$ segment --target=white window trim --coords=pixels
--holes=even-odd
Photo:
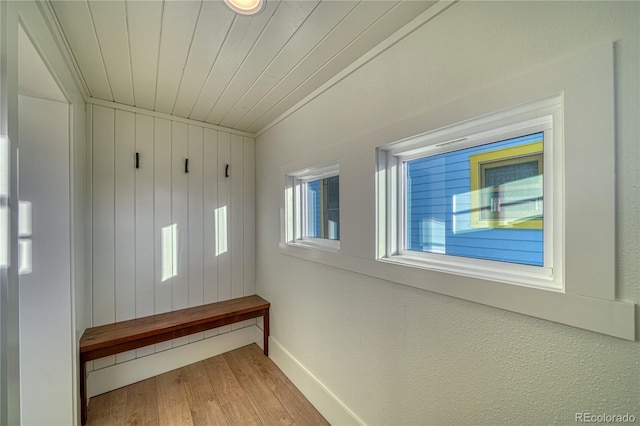
[[[558,291],[564,291],[562,267],[563,240],[562,235],[562,155],[563,151],[562,118],[562,96],[560,95],[468,121],[385,145],[378,149],[378,175],[386,177],[378,182],[378,218],[385,221],[377,226],[381,231],[379,235],[377,260],[449,273],[513,284],[529,286]],[[406,230],[405,217],[406,161],[472,147],[539,132],[544,132],[544,240],[544,266],[540,267],[495,261],[405,250]]]
[[[289,224],[286,205],[293,191],[286,191],[282,210],[280,254],[384,281],[389,285],[400,284],[420,289],[631,341],[637,340],[636,304],[616,296],[615,227],[615,140],[613,44],[604,43],[531,70],[477,91],[472,94],[370,131],[336,145],[298,153],[297,160],[281,165],[280,176],[286,176],[292,171],[338,158],[343,169],[348,169],[351,177],[365,182],[369,168],[362,166],[362,158],[368,156],[367,146],[372,150],[395,140],[430,129],[440,129],[492,111],[498,111],[562,93],[564,106],[564,154],[568,160],[564,165],[564,209],[567,220],[564,224],[564,291],[556,291],[446,273],[379,260],[377,256],[381,251],[379,235],[384,232],[384,220],[380,220],[375,201],[377,185],[385,179],[384,172],[371,176],[372,186],[359,187],[365,194],[358,199],[372,199],[371,210],[375,212],[370,233],[351,229],[341,235],[344,244],[339,252],[312,250],[285,242]],[[346,225],[360,219],[362,204],[356,216],[348,203],[341,203],[341,221]],[[582,188],[589,188],[598,194],[598,203],[592,203],[584,199]],[[341,198],[349,196],[352,182],[341,186]],[[598,173],[585,173],[585,164],[597,164]],[[589,208],[589,214],[584,214],[585,203]],[[591,233],[588,239],[583,238],[586,232]]]
[[[340,248],[340,241],[320,238],[312,238],[305,235],[305,231],[307,228],[307,195],[303,188],[306,183],[335,176],[339,176],[339,167],[338,162],[333,162],[307,168],[288,174],[285,179],[285,194],[287,194],[285,202],[285,209],[287,221],[285,228],[284,243],[305,248],[310,248],[337,252]]]

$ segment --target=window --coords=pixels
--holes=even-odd
[[[333,162],[325,165],[308,168],[291,174],[287,176],[287,207],[289,223],[286,239],[287,243],[304,245],[318,248],[334,250],[339,249],[340,229],[339,169],[337,163]]]
[[[380,259],[454,273],[561,290],[562,214],[560,199],[561,153],[561,127],[553,125],[561,120],[561,97],[555,98],[470,121],[388,145],[379,150],[379,170],[387,176],[380,189],[380,217],[384,219]]]

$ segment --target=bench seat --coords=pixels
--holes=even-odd
[[[268,356],[269,318],[270,303],[259,296],[248,296],[135,319],[90,328],[86,329],[81,338],[79,347],[80,357],[80,383],[82,424],[86,424],[86,362],[107,356],[219,327],[258,317],[264,317],[264,354]]]

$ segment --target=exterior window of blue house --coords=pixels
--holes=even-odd
[[[563,287],[563,142],[561,97],[553,97],[463,122],[388,144],[378,149],[378,259],[403,265],[491,280],[557,290]]]
[[[405,165],[406,177],[406,250],[434,253],[538,266],[544,266],[543,222],[543,152],[544,132],[539,132],[487,144],[407,161]]]

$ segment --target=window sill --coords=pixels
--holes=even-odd
[[[405,266],[474,278],[542,289],[550,291],[562,291],[562,285],[554,281],[551,270],[542,268],[523,265],[516,265],[500,262],[463,257],[457,258],[453,256],[432,255],[428,253],[419,253],[403,252],[402,254],[381,258],[377,261]]]
[[[337,253],[340,249],[340,245],[339,241],[330,240],[312,239],[305,239],[301,240],[297,240],[294,242],[283,244],[280,245],[296,247],[303,249],[307,249],[320,250],[324,251]]]
[[[559,323],[627,340],[636,341],[635,304],[629,302],[608,300],[544,289],[508,284],[501,282],[430,270],[418,267],[385,260],[376,260],[347,255],[341,252],[322,250],[311,250],[305,245],[280,243],[280,250],[282,254],[367,276],[417,288],[526,315]]]

